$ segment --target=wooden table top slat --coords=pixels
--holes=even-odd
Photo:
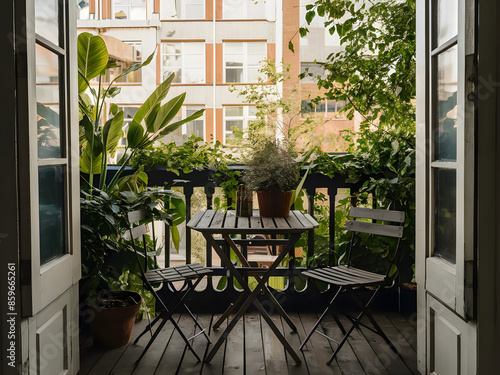
[[[301,222],[303,226],[307,227],[316,223],[316,220],[313,219],[311,215],[307,214],[304,214],[301,212],[294,211],[295,217]],[[311,220],[308,218],[310,218],[314,221],[309,221]]]
[[[206,210],[198,224],[194,227],[192,228],[209,228],[213,218],[215,214],[215,210]]]
[[[250,216],[250,227],[253,228],[263,228],[261,218],[256,216],[252,216],[251,218]]]
[[[187,226],[189,227],[193,227],[197,226],[197,225],[203,216],[204,215],[204,211],[198,211],[191,219],[188,223]]]
[[[290,228],[290,227],[287,221],[282,217],[276,217],[274,219],[276,226],[277,229],[281,230],[285,230]]]
[[[247,217],[237,217],[237,228],[240,229],[249,229],[250,227],[249,218]]]
[[[311,224],[314,226],[319,226],[319,223],[309,214],[304,214],[304,216],[309,222]]]
[[[289,217],[279,217],[271,218],[258,216],[259,211],[254,209],[254,216],[248,217],[239,217],[235,215],[235,211],[231,210],[225,213],[221,211],[209,210],[205,210],[196,214],[188,224],[188,227],[207,233],[211,233],[232,234],[236,233],[241,234],[277,234],[298,233],[316,228],[318,224],[312,217],[308,217],[299,211],[292,211]]]
[[[224,212],[220,211],[216,211],[216,212],[211,224],[211,227],[216,228],[222,228],[226,214]]]
[[[273,218],[265,217],[261,217],[262,222],[263,226],[263,227],[268,228],[275,228],[276,226],[275,222],[274,222]]]
[[[224,225],[225,228],[235,228],[236,226],[236,215],[235,211],[228,211],[226,214]]]
[[[287,217],[285,219],[291,227],[303,228],[305,227],[303,223],[299,220],[297,218],[294,213],[295,212],[290,212],[290,215]],[[303,216],[300,212],[299,213]]]

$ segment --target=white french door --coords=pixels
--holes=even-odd
[[[23,355],[29,366],[29,374],[74,374],[78,369],[78,283],[81,274],[80,265],[78,134],[77,74],[76,53],[76,2],[68,0],[26,0],[16,3],[17,36],[19,41],[17,56],[19,64],[18,82],[20,133],[19,141],[20,157],[21,263],[23,276],[22,293],[23,336],[28,338],[23,346]]]
[[[474,90],[475,45],[474,38],[475,16],[474,0],[426,0],[417,2],[417,136],[417,210],[416,275],[419,286],[418,306],[419,320],[419,368],[422,372],[440,375],[466,373],[475,366],[475,338],[473,281],[474,273],[474,225],[475,219],[474,204],[474,150],[475,109]]]

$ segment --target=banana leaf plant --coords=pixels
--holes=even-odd
[[[104,112],[106,100],[114,97],[120,93],[120,88],[112,84],[119,79],[149,64],[153,60],[154,52],[143,62],[134,64],[117,76],[107,84],[102,83],[108,69],[116,68],[116,63],[110,59],[105,42],[100,36],[82,32],[78,37],[78,81],[80,116],[80,170],[83,180],[87,182],[86,192],[91,196],[95,186],[109,194],[116,194],[121,191],[136,191],[143,190],[147,184],[147,175],[142,171],[136,171],[131,175],[122,176],[124,171],[135,152],[150,145],[156,140],[174,131],[184,124],[202,116],[204,110],[198,111],[183,120],[172,122],[179,111],[185,99],[185,92],[162,104],[169,91],[174,75],[170,75],[149,97],[140,107],[133,118],[125,135],[127,142],[125,153],[119,162],[120,168],[108,182],[107,176],[108,158],[115,155],[120,140],[124,137],[123,129],[124,113],[115,104],[111,105],[110,112],[111,118],[104,122]],[[170,203],[163,208],[177,213],[176,220],[171,220],[170,225],[175,247],[179,247],[179,237],[176,225],[179,221],[179,207],[183,207],[178,200],[167,199]],[[95,78],[96,84],[90,84]],[[98,185],[95,176],[98,176]]]
[[[150,145],[156,140],[169,134],[185,123],[192,121],[202,116],[204,110],[200,110],[180,121],[172,122],[180,109],[185,99],[185,92],[162,104],[169,91],[174,75],[170,75],[149,97],[140,107],[134,116],[126,133],[127,145],[124,155],[118,163],[122,166],[108,183],[106,178],[108,161],[108,157],[115,154],[119,141],[123,136],[123,126],[124,114],[116,105],[112,105],[110,113],[114,116],[103,124],[105,101],[119,94],[120,88],[113,85],[115,81],[149,64],[153,60],[154,52],[142,63],[134,64],[117,76],[108,84],[103,84],[102,79],[108,69],[116,67],[116,63],[110,60],[104,40],[99,36],[88,33],[81,33],[78,37],[78,56],[80,123],[80,171],[88,176],[88,183],[90,192],[94,186],[94,176],[99,175],[99,189],[109,191],[116,190],[120,186],[125,186],[123,179],[137,183],[144,183],[144,174],[140,175],[122,177],[123,172],[134,153]],[[97,79],[96,85],[89,84],[92,79]]]

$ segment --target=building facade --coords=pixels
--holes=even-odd
[[[325,61],[327,55],[340,49],[339,40],[325,31],[320,18],[309,26],[310,32],[306,38],[299,38],[298,30],[305,22],[305,6],[313,1],[307,0],[282,1],[278,0],[252,1],[238,0],[87,0],[79,3],[79,13],[78,30],[101,35],[105,40],[111,57],[125,69],[135,62],[140,62],[156,50],[155,60],[139,72],[118,83],[121,87],[121,93],[114,100],[125,112],[125,118],[131,118],[139,106],[156,87],[172,73],[176,74],[171,90],[171,97],[186,92],[186,99],[179,117],[184,117],[204,107],[204,116],[196,121],[186,124],[164,141],[181,141],[192,134],[203,138],[207,141],[218,140],[224,143],[232,136],[232,127],[245,128],[255,117],[255,106],[244,102],[244,98],[238,96],[238,89],[245,85],[257,83],[262,60],[267,59],[291,65],[290,78],[279,88],[285,96],[297,93],[297,113],[304,103],[320,94],[312,76],[300,82],[297,78],[300,72],[308,68],[311,72],[321,74],[314,65],[314,61]],[[355,123],[337,112],[343,107],[343,102],[325,101],[302,115],[315,117],[319,123],[312,138],[323,143],[325,151],[334,151],[338,148],[335,142],[340,129],[353,128]],[[288,41],[294,42],[295,52],[289,51]],[[230,91],[229,86],[234,86],[236,90]]]

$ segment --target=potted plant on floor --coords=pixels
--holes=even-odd
[[[264,140],[257,148],[252,151],[247,162],[247,169],[244,170],[242,179],[248,188],[257,192],[260,215],[266,217],[289,216],[290,207],[293,202],[294,193],[299,184],[300,176],[300,169],[299,165],[296,161],[296,155],[292,146],[286,140],[278,141]]]

